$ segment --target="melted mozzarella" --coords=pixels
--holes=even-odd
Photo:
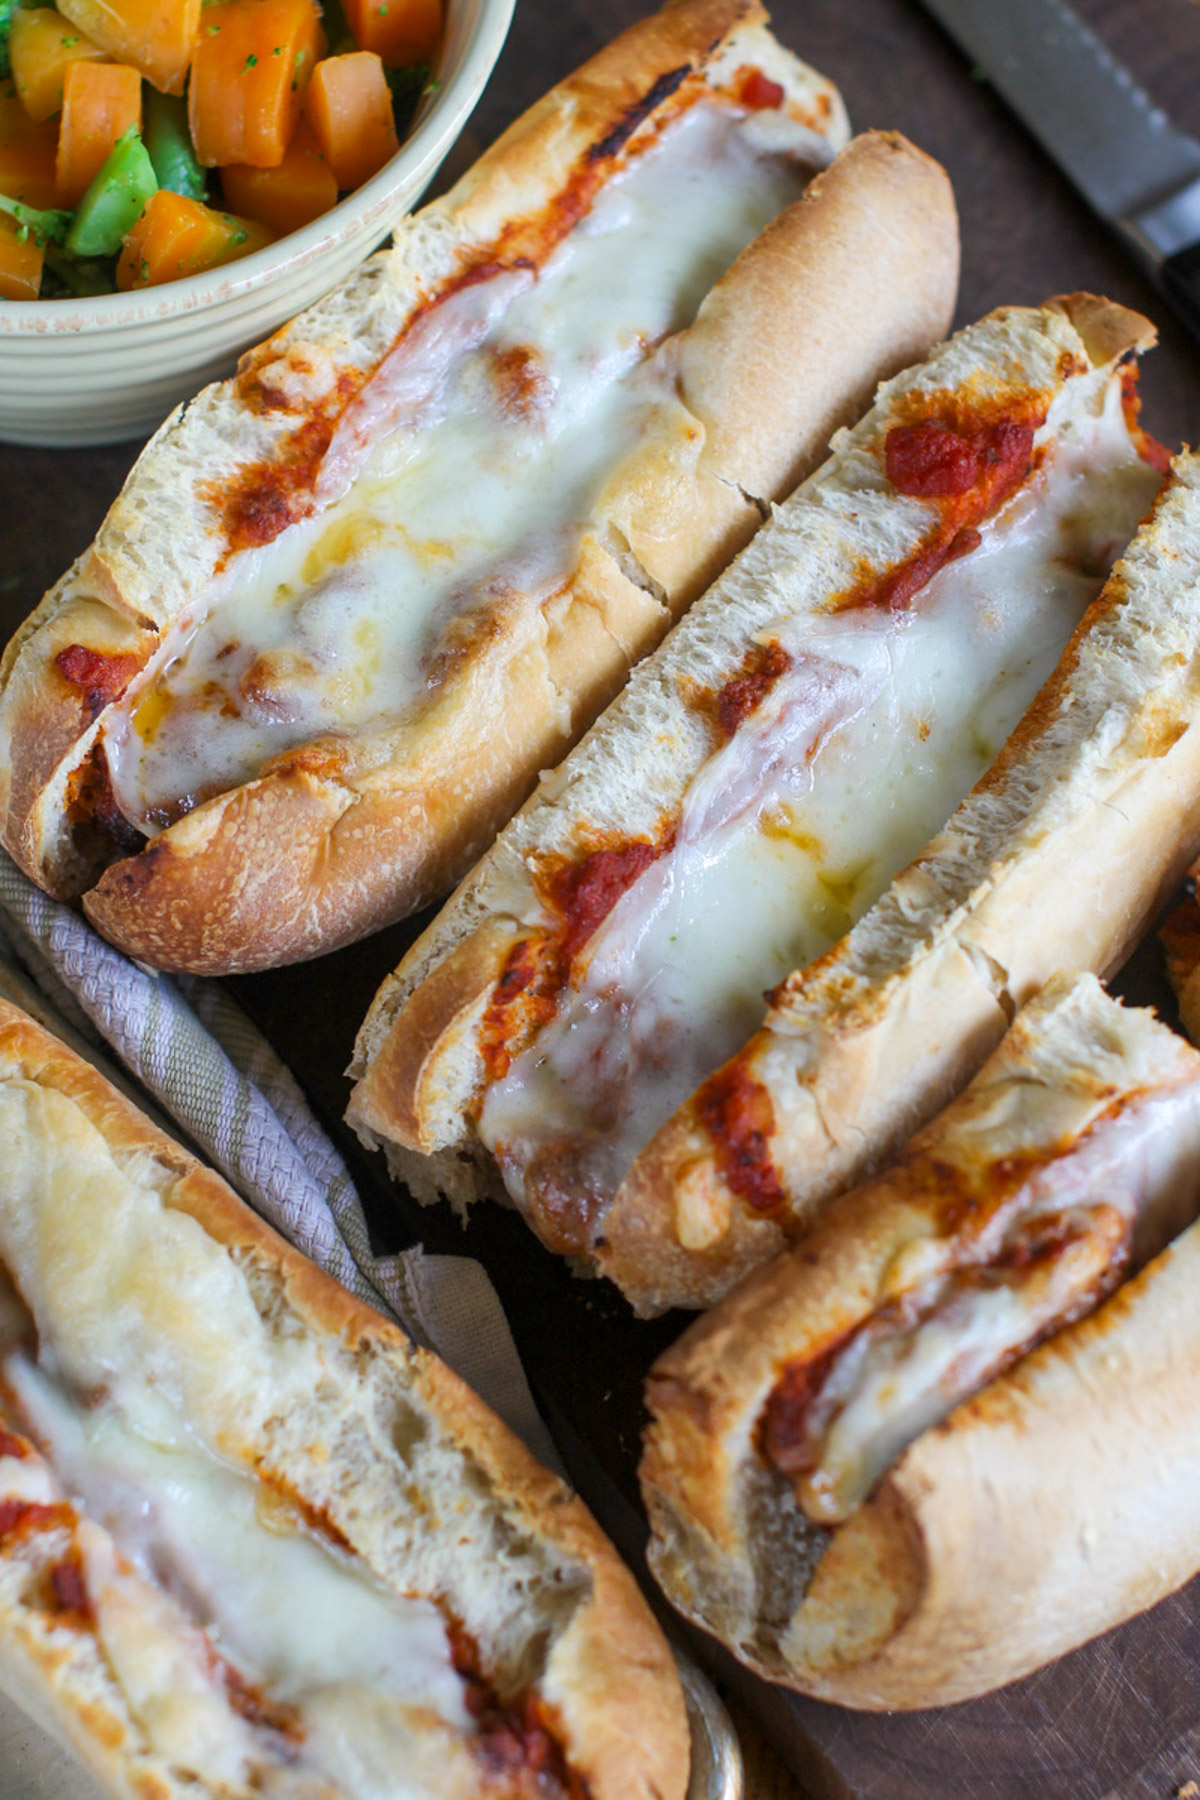
[[[450,1664],[444,1621],[432,1602],[388,1597],[354,1566],[288,1520],[284,1507],[272,1514],[263,1484],[218,1462],[193,1441],[162,1448],[141,1437],[111,1406],[84,1410],[24,1356],[15,1355],[3,1367],[23,1417],[66,1488],[115,1537],[123,1554],[146,1575],[163,1578],[241,1671],[268,1687],[273,1698],[302,1704],[310,1691],[333,1682],[384,1688],[408,1705],[428,1706],[456,1725],[466,1723],[460,1680]]]
[[[1042,433],[1047,452],[1039,472],[983,531],[978,549],[944,568],[906,609],[797,610],[771,633],[791,654],[792,666],[728,743],[701,768],[684,797],[676,842],[627,891],[594,936],[557,1017],[486,1093],[478,1128],[519,1205],[531,1198],[540,1162],[583,1195],[610,1198],[636,1155],[682,1101],[762,1023],[765,990],[830,949],[942,825],[994,758],[1047,676],[1114,558],[1150,505],[1160,478],[1138,458],[1125,426],[1117,381],[1103,376],[1073,380],[1062,392]]]
[[[1096,1303],[1129,1245],[1139,1267],[1193,1219],[1198,1202],[1196,1170],[1200,1149],[1200,1097],[1194,1087],[1128,1103],[1101,1117],[1068,1149],[1035,1171],[989,1234],[979,1268],[937,1276],[918,1297],[919,1323],[868,1327],[852,1340],[820,1389],[813,1423],[822,1443],[817,1467],[796,1483],[801,1502],[812,1519],[830,1524],[849,1517],[905,1448],[1035,1341]],[[1079,1235],[1057,1258],[987,1277],[988,1263],[1002,1262],[1006,1245],[1040,1219],[1072,1217]],[[955,1252],[952,1239],[940,1248],[949,1265]]]
[[[275,1329],[257,1310],[237,1261],[188,1214],[163,1203],[161,1167],[134,1156],[118,1167],[105,1141],[66,1095],[14,1078],[0,1084],[0,1128],[7,1154],[0,1190],[0,1260],[37,1324],[38,1363],[17,1344],[0,1357],[0,1393],[53,1468],[53,1493],[67,1496],[85,1514],[77,1534],[103,1648],[129,1703],[162,1753],[226,1779],[249,1764],[272,1764],[280,1750],[273,1735],[240,1719],[212,1652],[215,1648],[271,1702],[296,1708],[303,1745],[283,1747],[297,1778],[269,1791],[311,1798],[328,1790],[359,1800],[425,1794],[435,1785],[418,1774],[429,1745],[450,1765],[462,1759],[462,1793],[471,1792],[470,1719],[443,1618],[433,1601],[384,1591],[364,1563],[313,1534],[262,1479],[224,1460],[272,1416],[302,1405],[326,1375],[318,1336]],[[48,1478],[39,1460],[0,1459],[0,1496],[44,1498]],[[343,1767],[347,1743],[362,1779]],[[379,1774],[390,1762],[397,1771],[390,1784]]]
[[[537,275],[505,273],[445,300],[418,330],[387,378],[391,427],[341,496],[261,549],[242,552],[189,638],[136,694],[132,713],[109,726],[106,750],[118,805],[128,818],[151,832],[201,798],[247,781],[272,757],[327,732],[348,733],[412,715],[440,678],[443,659],[464,619],[523,603],[532,608],[569,578],[592,507],[607,477],[673,399],[671,372],[653,349],[694,317],[701,299],[749,241],[801,191],[814,153],[813,133],[781,116],[773,124],[700,101],[609,185]]]

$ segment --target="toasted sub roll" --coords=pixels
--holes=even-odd
[[[611,1275],[640,1312],[707,1305],[959,1086],[993,1044],[1018,999],[1068,955],[1101,968],[1118,956],[1194,831],[1200,751],[1189,731],[1200,603],[1178,516],[1197,510],[1187,471],[1132,558],[1104,588],[1111,565],[1156,499],[1166,455],[1137,426],[1131,353],[1151,335],[1144,320],[1106,302],[1077,295],[1039,309],[1002,308],[881,389],[877,403],[696,608],[513,823],[381,990],[359,1037],[350,1119],[422,1199],[441,1191],[460,1202],[503,1187],[547,1244]],[[772,987],[763,1076],[753,1038],[741,1087],[716,1071],[760,1023]],[[1133,780],[1146,795],[1134,820],[1106,803]],[[821,994],[806,1036],[795,1023],[807,982]],[[1080,840],[1104,877],[1079,886]],[[972,907],[998,922],[976,949]],[[940,840],[934,837],[982,774],[984,779]]]
[[[957,225],[945,172],[899,137],[872,133],[812,182],[848,135],[837,91],[774,42],[756,0],[682,0],[627,32],[521,118],[448,195],[424,209],[352,281],[244,358],[237,380],[206,390],[151,441],[91,547],[12,642],[0,680],[0,814],[6,846],[35,881],[83,905],[110,941],[159,967],[214,973],[261,968],[325,952],[397,918],[453,883],[533,785],[620,686],[628,670],[754,531],[766,506],[805,473],[880,376],[922,350],[948,323],[957,281]]]
[[[330,1800],[389,1794],[457,1800],[683,1796],[687,1778],[686,1720],[670,1654],[629,1576],[582,1507],[453,1374],[277,1238],[225,1185],[151,1125],[92,1069],[7,1003],[0,1003],[0,1104],[5,1152],[0,1182],[0,1682],[67,1740],[110,1791],[121,1796],[274,1795]]]
[[[1200,1434],[1191,1397],[1200,1338],[1194,1295],[1200,1256],[1200,1056],[1148,1013],[1120,1008],[1090,976],[1056,979],[1030,1004],[960,1098],[914,1139],[893,1168],[831,1203],[804,1243],[753,1274],[657,1361],[648,1385],[651,1418],[640,1475],[652,1525],[651,1565],[673,1602],[769,1678],[857,1708],[920,1708],[968,1698],[1016,1678],[1155,1602],[1200,1569]]]

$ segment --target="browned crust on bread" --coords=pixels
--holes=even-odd
[[[474,1067],[477,1061],[473,1045],[483,1012],[519,934],[515,926],[494,917],[437,965],[429,980],[421,985],[403,1016],[403,1027],[389,1032],[363,1078],[357,1083],[347,1117],[357,1131],[389,1136],[399,1121],[404,1140],[421,1149],[432,1148],[431,1127],[442,1111],[437,1092],[439,1079],[453,1079],[454,1066],[464,1050]]]
[[[781,984],[766,1023],[730,1063],[778,1099],[772,1157],[787,1194],[777,1223],[786,1235],[799,1234],[825,1199],[876,1167],[955,1093],[999,1040],[1013,1011],[1060,966],[1109,972],[1118,967],[1173,888],[1200,840],[1200,750],[1190,675],[1199,628],[1193,585],[1197,463],[1177,458],[1175,481],[1074,634],[1053,673],[992,766],[947,825],[866,917],[826,956]],[[604,1267],[641,1308],[712,1304],[760,1253],[760,1221],[728,1187],[694,1095],[659,1132],[632,1168],[607,1217]],[[681,1240],[676,1214],[688,1197],[715,1222],[710,1242],[698,1255]],[[883,946],[908,929],[903,920],[916,921],[898,961]],[[1057,801],[1073,771],[1077,794],[1065,814]],[[1070,764],[1051,777],[1047,765],[1060,743]],[[1120,728],[1111,755],[1099,747],[1099,734]],[[1083,894],[1080,869],[1105,871]]]
[[[1200,1565],[1200,1455],[1190,1407],[1200,1349],[1194,1294],[1200,1262],[1200,1230],[1195,1226],[1095,1313],[1056,1337],[911,1447],[875,1497],[897,1507],[927,1567],[919,1600],[886,1649],[859,1668],[830,1672],[812,1690],[843,1704],[870,1709],[915,1708],[967,1699],[1021,1676],[1155,1604],[1191,1577]]]
[[[1088,979],[1059,980],[1029,1009],[964,1094],[913,1141],[896,1167],[834,1202],[801,1246],[757,1271],[658,1359],[647,1387],[652,1416],[640,1475],[652,1523],[651,1564],[673,1601],[766,1676],[839,1703],[872,1709],[918,1708],[967,1698],[1017,1678],[1158,1599],[1200,1567],[1200,1498],[1195,1494],[1200,1445],[1186,1396],[1200,1350],[1200,1327],[1178,1316],[1200,1249],[1197,1224],[1088,1318],[1063,1330],[909,1446],[857,1513],[830,1533],[803,1523],[786,1479],[764,1460],[757,1434],[768,1396],[787,1364],[835,1338],[904,1281],[902,1258],[928,1255],[927,1220],[967,1188],[983,1195],[1013,1179],[1012,1156],[1071,1200],[1078,1188],[1066,1161],[1095,1125],[1130,1116],[1148,1100],[1196,1092],[1200,1061],[1163,1027],[1117,1008]],[[1194,1138],[1179,1156],[1192,1215],[1200,1179]]]
[[[0,1001],[0,1079],[28,1079],[70,1098],[118,1155],[151,1159],[170,1178],[169,1207],[189,1213],[245,1269],[271,1284],[295,1329],[310,1329],[350,1352],[364,1371],[385,1369],[462,1451],[516,1533],[532,1534],[587,1571],[587,1594],[548,1654],[539,1690],[564,1728],[564,1746],[572,1767],[597,1797],[636,1795],[648,1800],[684,1794],[687,1763],[685,1715],[669,1651],[630,1577],[577,1498],[534,1460],[516,1438],[437,1357],[409,1344],[401,1332],[302,1257],[250,1211],[223,1181],[156,1129],[92,1069],[5,1001]],[[268,1443],[236,1447],[267,1475],[278,1452]],[[342,1520],[351,1542],[354,1527]]]
[[[459,736],[466,696],[455,680],[418,723],[341,749],[331,779],[348,792],[315,806],[292,756],[251,784],[253,797],[219,796],[198,829],[164,831],[144,866],[101,877],[92,917],[123,949],[167,968],[211,972],[257,968],[319,954],[401,915],[449,884],[528,791],[537,769],[560,755],[721,561],[746,540],[759,520],[757,505],[703,448],[690,505],[668,533],[682,546],[663,582],[651,571],[630,575],[598,540],[587,541],[574,579],[507,643],[505,623],[481,649],[482,670],[463,679],[488,708]],[[170,427],[142,461],[77,573],[89,607],[139,620],[138,657],[144,663],[172,619],[222,563],[239,520],[304,516],[328,441],[406,319],[402,306],[389,328],[339,351],[335,301],[280,332],[246,359],[237,383],[206,401],[210,412],[225,404],[236,424],[204,492],[195,483],[185,423]],[[698,71],[741,30],[750,56],[780,54],[759,23],[765,15],[755,0],[680,0],[617,39],[526,114],[446,198],[417,217],[388,271],[395,288],[416,284],[407,311],[428,304],[428,286],[405,275],[403,261],[451,257],[443,280],[486,248],[504,264],[546,254],[547,206],[569,224],[647,116],[667,115],[697,91]],[[15,773],[4,801],[7,845],[33,879],[70,898],[85,891],[98,872],[63,817],[73,748],[85,749],[74,704],[60,712],[44,629],[78,604],[69,581],[51,595],[11,648],[7,730]],[[953,301],[953,247],[949,264],[927,254],[913,305],[935,315],[925,328],[906,317],[897,327],[900,355],[908,354],[911,333],[939,328]],[[189,487],[178,548],[158,546],[144,521],[171,468]],[[656,452],[676,492],[703,432],[681,405]],[[632,467],[619,473],[615,499],[650,529],[655,487]],[[776,257],[779,279],[748,279],[741,317],[754,323],[764,284],[775,294],[787,271]],[[290,855],[274,874],[269,914],[255,906],[264,888],[258,868],[285,841]],[[329,311],[330,349],[304,340]],[[848,371],[842,383],[859,381],[871,345]],[[723,330],[713,327],[708,360],[725,345]],[[312,378],[317,395],[293,397]],[[823,100],[836,119],[836,95]]]
[[[859,136],[758,239],[738,290],[718,283],[680,344],[681,390],[686,404],[705,426],[707,452],[726,480],[759,497],[787,495],[815,465],[836,431],[863,413],[880,378],[919,359],[948,330],[957,280],[959,249],[954,196],[944,169],[897,132],[872,131]],[[856,381],[847,366],[845,345],[852,342],[862,363]],[[756,329],[746,330],[747,304],[753,304]],[[923,279],[915,280],[914,257],[923,265]],[[780,381],[787,385],[787,404],[780,406]],[[893,304],[880,305],[882,290]]]
[[[359,1038],[353,1072],[369,1083],[374,1058],[387,1055],[390,1080],[404,1067],[406,1090],[392,1090],[390,1121],[375,1089],[371,1121],[364,1134],[387,1142],[393,1162],[424,1199],[440,1187],[458,1202],[489,1188],[490,1162],[472,1136],[481,1071],[459,1035],[464,998],[455,987],[443,1042],[432,1029],[428,983],[437,984],[438,962],[496,919],[531,919],[538,914],[532,879],[541,849],[570,860],[611,827],[650,838],[665,831],[677,796],[713,747],[704,712],[693,703],[689,646],[696,644],[711,685],[718,629],[712,611],[736,585],[770,592],[772,543],[768,531],[671,643],[636,675],[625,696],[511,826],[378,994]],[[708,1303],[785,1242],[796,1219],[755,1212],[728,1189],[713,1159],[711,1138],[694,1103],[681,1111],[633,1168],[595,1243],[596,1260],[641,1311]],[[1142,317],[1091,296],[1068,296],[1036,313],[1004,308],[982,324],[988,347],[945,346],[920,389],[962,382],[969,391],[983,364],[1001,410],[1010,401],[1038,413],[1071,375],[1086,371],[1085,346],[1071,322],[1078,315],[1103,366],[1153,339],[1153,329]],[[883,998],[846,977],[845,988],[861,1019],[873,1006],[898,1005],[918,1045],[946,1006],[957,1015],[961,1041],[976,1062],[993,1046],[1012,1013],[1008,998],[986,978],[990,965],[969,946],[950,943]],[[861,1033],[829,1031],[821,1043],[827,1063],[819,1107],[792,1083],[788,1105],[807,1112],[812,1130],[806,1153],[819,1163],[854,1126],[855,1111],[877,1075]],[[888,422],[902,412],[915,371],[857,429],[845,455],[871,453]],[[417,1092],[425,1057],[438,1073],[439,1115],[423,1116]],[[623,766],[643,753],[654,778],[646,804],[623,777]],[[809,973],[828,969],[827,1005],[839,1013],[839,950]],[[400,1052],[410,1006],[420,1021],[418,1059]],[[914,901],[924,906],[920,872],[900,876],[897,889],[914,882]],[[450,1107],[450,1069],[458,1063],[457,1089]],[[877,139],[870,153],[885,154],[888,140]],[[486,961],[478,961],[481,984],[488,979]]]
[[[93,923],[118,946],[161,967],[212,973],[269,966],[333,949],[412,910],[452,884],[527,794],[537,770],[557,760],[622,684],[628,671],[748,538],[761,518],[757,503],[778,498],[816,459],[832,430],[850,417],[878,378],[922,351],[948,322],[957,276],[957,233],[950,185],[940,167],[894,134],[859,139],[740,258],[708,297],[678,347],[680,407],[611,478],[596,510],[635,557],[642,580],[632,580],[593,535],[584,539],[577,570],[561,592],[523,624],[502,616],[414,723],[330,753],[338,765],[328,811],[310,803],[301,769],[313,754],[304,750],[252,784],[211,801],[155,839],[150,849],[107,870],[84,900]]]

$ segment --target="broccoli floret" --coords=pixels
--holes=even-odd
[[[0,192],[0,211],[7,213],[15,219],[22,233],[31,236],[39,244],[62,244],[65,240],[74,215],[69,211],[53,209],[39,209],[28,206]]]
[[[0,79],[6,79],[11,73],[11,62],[9,49],[12,15],[16,0],[0,0]]]

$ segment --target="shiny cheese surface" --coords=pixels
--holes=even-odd
[[[947,819],[1013,731],[1157,490],[1159,478],[1138,456],[1127,429],[1116,379],[1101,373],[1065,385],[1039,435],[1043,459],[1025,487],[984,528],[978,548],[946,566],[903,610],[863,606],[822,612],[820,595],[805,595],[770,633],[789,653],[792,666],[694,778],[684,798],[675,844],[628,889],[591,940],[555,1019],[486,1093],[478,1126],[518,1204],[528,1198],[527,1182],[564,1181],[573,1192],[609,1198],[634,1158],[680,1103],[762,1023],[765,990],[831,948]]]
[[[0,1258],[38,1326],[38,1357],[12,1342],[0,1363],[0,1413],[36,1442],[53,1476],[28,1459],[0,1458],[0,1497],[67,1497],[81,1515],[77,1537],[100,1644],[132,1711],[162,1754],[215,1778],[246,1782],[259,1766],[288,1765],[284,1793],[336,1793],[362,1800],[429,1792],[418,1768],[427,1752],[465,1763],[472,1724],[442,1616],[432,1601],[385,1592],[362,1562],[304,1526],[284,1496],[231,1458],[267,1411],[295,1404],[323,1378],[320,1345],[295,1333],[275,1335],[253,1305],[234,1260],[187,1214],[164,1205],[147,1162],[123,1167],[69,1097],[12,1079],[0,1085],[0,1129],[6,1145],[5,1177],[0,1183]],[[224,1666],[291,1719],[283,1740],[231,1694]]]
[[[519,606],[531,611],[570,577],[596,496],[662,408],[677,408],[669,357],[654,354],[664,338],[690,323],[704,295],[763,226],[801,193],[810,170],[830,153],[825,141],[781,113],[754,113],[702,99],[600,192],[592,208],[538,271],[505,272],[452,295],[416,326],[399,367],[389,370],[391,426],[339,498],[265,547],[241,553],[211,595],[208,613],[181,632],[108,730],[107,755],[118,805],[127,817],[151,833],[200,800],[253,777],[271,757],[326,733],[352,733],[415,715],[440,685],[466,632]]]
[[[1096,1120],[1089,1131],[1031,1176],[992,1234],[977,1267],[936,1278],[911,1296],[922,1316],[913,1324],[886,1313],[853,1340],[821,1387],[817,1404],[824,1426],[818,1465],[796,1484],[804,1509],[816,1521],[833,1524],[850,1516],[905,1448],[1041,1336],[1091,1308],[1123,1268],[1131,1247],[1135,1266],[1147,1260],[1194,1218],[1200,1195],[1200,1093],[1193,1082],[1176,1092],[1122,1096],[1123,1105]],[[1025,1264],[1005,1260],[1006,1248],[1022,1236],[1035,1243],[1039,1220],[1052,1228],[1061,1220],[1068,1234],[1060,1252]],[[953,1260],[953,1243],[942,1246],[947,1263]]]

